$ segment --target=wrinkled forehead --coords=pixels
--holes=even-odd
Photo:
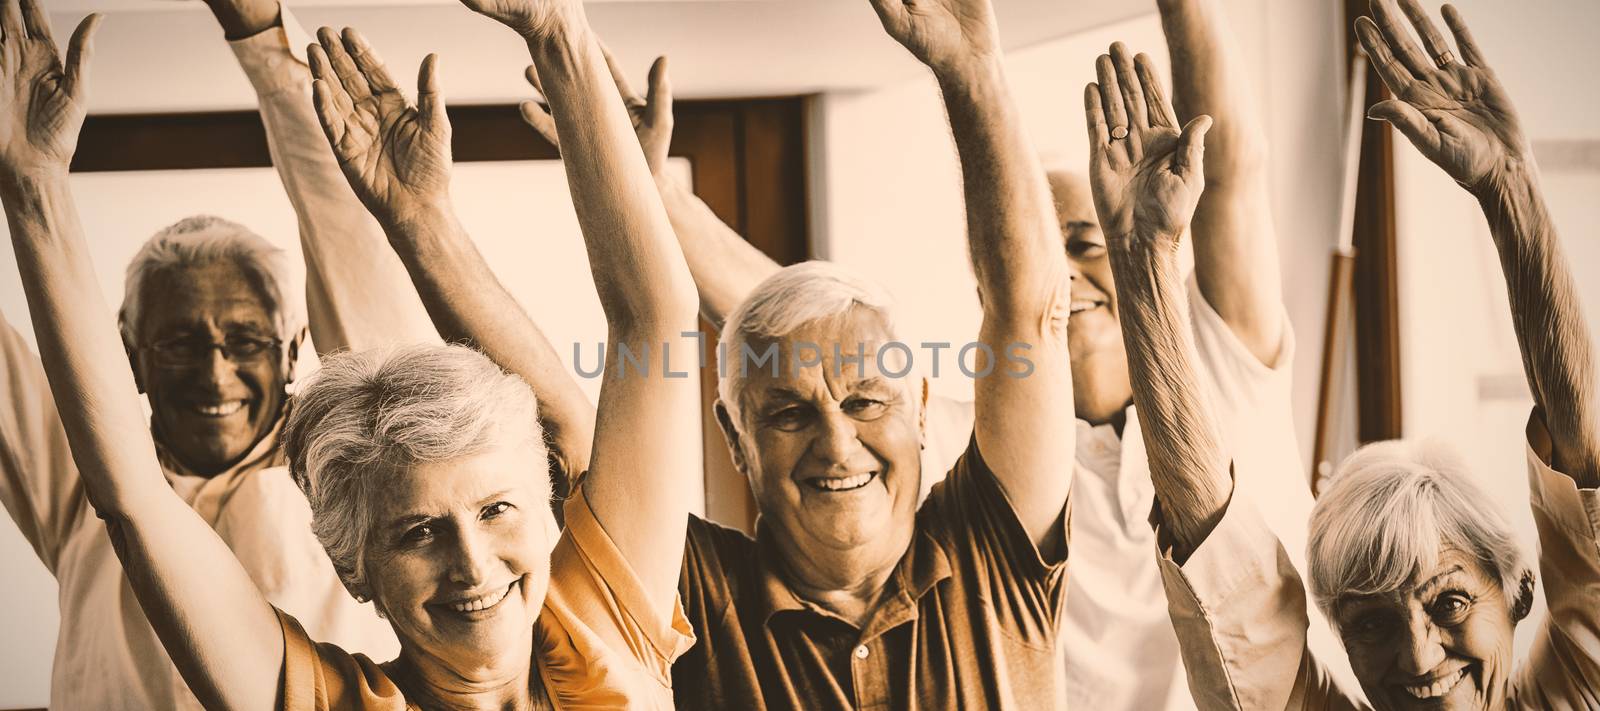
[[[1377,592],[1353,591],[1340,596],[1340,605],[1353,610],[1374,607],[1409,607],[1419,604],[1425,606],[1443,591],[1463,588],[1475,595],[1497,590],[1499,582],[1476,557],[1456,547],[1442,543],[1434,560],[1414,560],[1409,575],[1402,580],[1391,580],[1379,586],[1387,589]]]
[[[260,330],[266,335],[276,335],[276,307],[260,275],[230,260],[218,260],[201,265],[167,267],[151,273],[142,286],[139,334],[156,335],[170,331],[214,326],[220,330]]]
[[[897,340],[883,317],[869,309],[857,308],[842,316],[810,322],[783,337],[751,339],[741,353],[727,353],[728,368],[743,367],[742,405],[756,404],[772,398],[841,400],[849,394],[863,389],[899,391],[915,378],[910,371],[909,344]]]

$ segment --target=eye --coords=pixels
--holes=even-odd
[[[1093,259],[1105,253],[1105,244],[1097,241],[1085,239],[1071,239],[1067,245],[1067,252],[1070,257],[1081,259]]]
[[[508,512],[514,507],[509,503],[503,501],[496,502],[484,508],[480,514],[480,519],[486,520],[491,519],[495,519]]]
[[[1465,620],[1472,606],[1472,599],[1467,594],[1457,591],[1447,591],[1436,600],[1430,609],[1430,613],[1439,624],[1449,626],[1457,625]]]
[[[1389,627],[1389,616],[1379,611],[1366,611],[1353,614],[1348,621],[1341,625],[1341,630],[1346,638],[1362,642],[1370,642],[1380,639],[1386,635]]]
[[[788,406],[770,413],[764,418],[769,426],[781,431],[792,432],[802,429],[806,426],[809,414],[809,409],[799,406]]]
[[[887,410],[887,402],[863,397],[854,397],[846,401],[843,405],[843,410],[852,417],[861,420],[873,420],[881,416]]]
[[[430,541],[434,535],[434,530],[431,524],[423,523],[406,530],[401,539],[402,543],[409,546],[417,546],[422,545]]]

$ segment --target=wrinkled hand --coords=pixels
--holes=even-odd
[[[1461,53],[1457,58],[1416,0],[1402,0],[1398,9],[1394,0],[1372,0],[1372,18],[1358,17],[1355,30],[1384,82],[1396,98],[1375,104],[1368,115],[1391,122],[1425,157],[1442,168],[1459,183],[1475,193],[1492,188],[1523,165],[1532,154],[1511,101],[1481,53],[1456,8],[1445,4],[1442,13]],[[1423,39],[1427,55],[1418,48],[1400,22],[1401,9]]]
[[[937,73],[955,69],[971,61],[993,59],[1000,53],[997,26],[990,0],[871,0],[886,32]]]
[[[667,74],[665,57],[658,57],[649,71],[647,96],[642,97],[632,89],[619,65],[608,49],[602,44],[601,49],[623,102],[628,111],[652,175],[661,176],[667,160],[673,129],[673,98]],[[546,104],[542,103],[543,89],[534,66],[530,65],[525,72],[526,79],[540,95],[541,99],[521,102],[520,109],[523,120],[545,139],[559,148],[559,140],[554,120]]]
[[[92,51],[90,40],[101,15],[91,14],[80,23],[69,41],[65,65],[61,60],[40,0],[3,0],[0,16],[0,92],[5,93],[0,102],[0,169],[19,176],[42,170],[66,170],[71,161],[86,112],[87,63]]]
[[[355,193],[380,221],[402,221],[422,210],[448,202],[451,131],[438,85],[436,54],[425,57],[419,73],[417,103],[415,107],[404,97],[364,38],[352,29],[345,29],[341,35],[326,27],[318,31],[319,44],[311,46],[310,54],[316,111],[336,157]]]
[[[489,17],[514,30],[529,40],[546,37],[584,17],[581,2],[577,0],[461,0],[464,5],[475,12]]]
[[[1162,94],[1160,81],[1147,55],[1131,58],[1122,43],[1112,45],[1110,56],[1102,55],[1097,60],[1098,82],[1087,85],[1084,98],[1090,141],[1091,166],[1090,175],[1098,219],[1108,240],[1127,246],[1155,246],[1175,248],[1189,223],[1204,186],[1203,167],[1204,136],[1211,126],[1210,116],[1197,116],[1179,131],[1176,116]],[[1158,240],[1159,244],[1139,243]]]

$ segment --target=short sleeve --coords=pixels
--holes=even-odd
[[[284,668],[281,692],[282,705],[280,711],[403,711],[409,707],[402,693],[380,666],[364,655],[351,655],[335,645],[313,642],[295,618],[276,608],[284,638]]]
[[[1600,489],[1578,487],[1575,480],[1550,466],[1543,423],[1536,414],[1530,421],[1527,454],[1531,509],[1539,540],[1539,572],[1548,608],[1544,626],[1518,672],[1517,703],[1526,708],[1600,708],[1600,534]]]
[[[980,588],[980,594],[994,602],[1002,623],[1034,639],[1053,639],[1061,618],[1065,596],[1067,560],[1047,561],[1039,551],[993,472],[988,468],[974,437],[969,437],[968,448],[943,480],[932,491],[918,515],[917,529],[932,535],[969,580]],[[1064,505],[1060,549],[1066,551],[1066,534],[1071,503]]]
[[[593,514],[579,486],[565,505],[566,527],[552,555],[550,585],[539,621],[538,643],[547,687],[559,708],[672,708],[671,665],[696,641],[677,595],[670,610],[656,610],[631,567]]]
[[[0,500],[51,574],[57,570],[59,554],[78,519],[86,515],[87,500],[84,496],[78,470],[40,360],[11,325],[0,320],[0,430]]]

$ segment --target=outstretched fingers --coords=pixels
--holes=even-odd
[[[1462,61],[1471,66],[1487,69],[1488,65],[1464,20],[1460,13],[1454,5],[1446,4],[1442,9],[1444,21],[1454,37],[1457,48],[1460,52]]]
[[[399,92],[398,87],[389,75],[385,66],[370,45],[360,33],[351,28],[345,28],[341,34],[342,45],[351,58],[355,67],[371,91],[376,94]]]
[[[602,54],[619,94],[626,105],[635,106],[645,101],[632,88],[626,77],[626,73],[608,47],[601,43],[600,47]]]
[[[1178,145],[1173,155],[1172,169],[1174,173],[1191,182],[1197,178],[1203,178],[1204,139],[1213,122],[1210,116],[1201,114],[1192,119],[1183,127],[1178,140]]]
[[[656,125],[668,125],[673,119],[673,97],[667,70],[667,58],[661,55],[653,63],[649,72],[646,105],[650,115],[651,122]]]
[[[317,33],[318,41],[324,51],[328,66],[336,76],[344,91],[352,102],[358,102],[372,96],[372,89],[344,46],[338,34],[331,27],[321,27]]]
[[[520,103],[519,112],[523,120],[543,138],[548,142],[559,149],[559,139],[553,117],[548,108],[543,102],[543,95],[542,86],[535,66],[529,65],[525,71],[525,78],[538,93],[538,98],[534,100],[527,100]]]
[[[1121,41],[1111,44],[1110,55],[1114,65],[1124,104],[1128,113],[1130,131],[1141,134],[1150,127],[1151,121],[1149,117],[1141,79],[1135,68],[1133,56]]]
[[[51,25],[40,4],[39,0],[21,0],[20,4],[21,18],[27,36],[32,39],[48,42],[53,51],[55,47],[51,32]]]
[[[27,38],[25,27],[18,0],[3,0],[3,6],[0,6],[0,39],[12,47],[20,47]]]
[[[1087,124],[1090,150],[1096,153],[1103,151],[1110,140],[1101,98],[1101,90],[1098,84],[1092,82],[1086,85],[1084,93],[1084,106]]]
[[[1108,128],[1108,135],[1111,141],[1133,140],[1133,136],[1130,132],[1125,103],[1112,59],[1107,55],[1100,55],[1096,61],[1096,68],[1101,101]]]
[[[89,62],[93,54],[93,36],[103,17],[100,13],[92,13],[81,21],[69,39],[64,74],[64,80],[67,93],[75,99],[80,99],[87,84]]]
[[[1370,9],[1372,18],[1392,52],[1413,76],[1420,78],[1428,76],[1433,67],[1433,62],[1425,56],[1413,41],[1401,21],[1401,13],[1395,4],[1395,0],[1370,0]]]
[[[1358,39],[1372,60],[1374,67],[1385,84],[1394,95],[1401,96],[1407,94],[1414,80],[1412,75],[1394,56],[1376,25],[1370,18],[1362,17],[1356,20],[1356,32]]]
[[[1140,53],[1134,59],[1135,68],[1142,87],[1150,125],[1177,129],[1178,120],[1170,103],[1165,99],[1161,80],[1150,57],[1146,54]]]
[[[343,161],[348,158],[340,149],[347,131],[345,120],[345,113],[340,107],[335,95],[339,90],[333,88],[335,82],[325,78],[318,78],[313,81],[313,104],[326,138],[338,157]]]
[[[1425,49],[1435,65],[1443,65],[1439,58],[1445,58],[1451,56],[1451,50],[1449,45],[1417,0],[1400,0],[1400,7],[1422,40]]]
[[[419,117],[427,128],[434,131],[449,129],[449,123],[438,77],[439,56],[431,52],[423,60],[419,69],[417,97],[417,109]]]

